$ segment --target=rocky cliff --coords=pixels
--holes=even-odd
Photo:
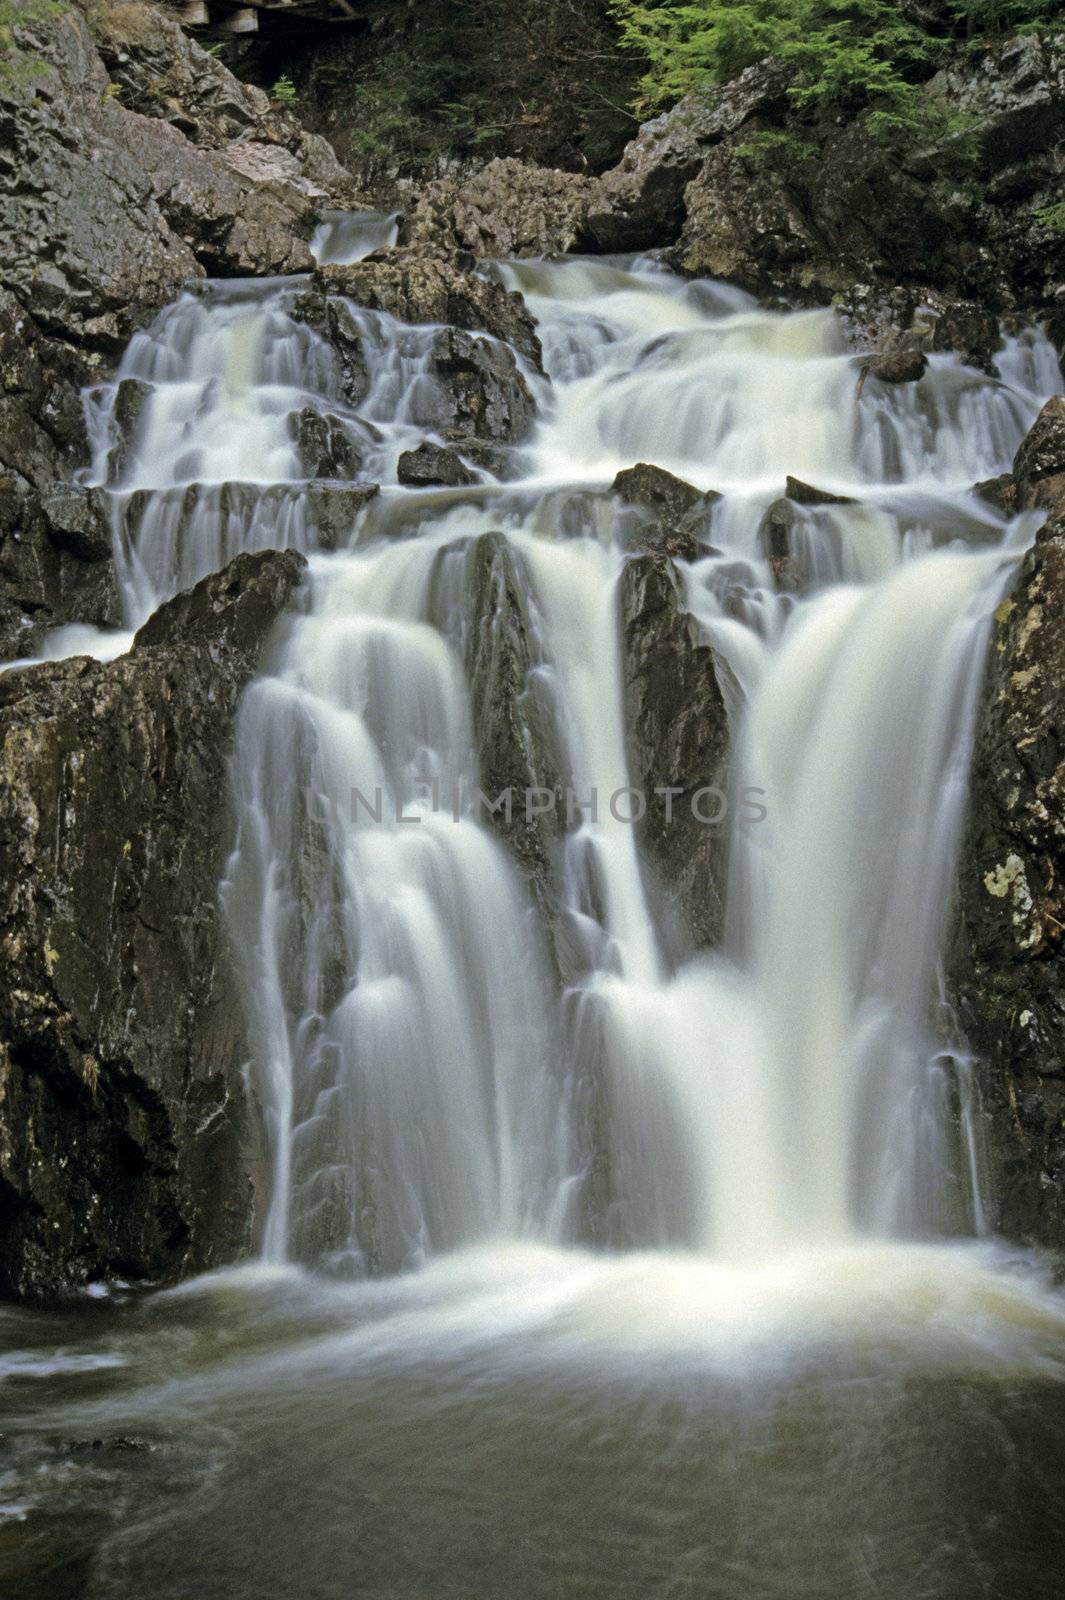
[[[241,690],[263,661],[274,623],[292,600],[304,562],[298,555],[246,555],[163,607],[138,634],[128,655],[107,665],[80,657],[0,676],[0,1292],[41,1297],[106,1277],[162,1281],[230,1259],[246,1245],[250,1220],[242,1007],[233,985],[217,890],[232,840],[232,816],[223,801],[233,722]]]
[[[1065,397],[1049,401],[1018,453],[1012,476],[995,488],[1014,509],[1048,510],[1048,516],[995,615],[973,760],[969,822],[961,857],[956,925],[949,963],[953,994],[964,1029],[977,1056],[977,1078],[982,1093],[993,1224],[1009,1237],[1065,1248],[1065,677]]]

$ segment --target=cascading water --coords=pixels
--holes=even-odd
[[[940,355],[917,387],[861,389],[831,313],[764,314],[735,289],[679,282],[649,262],[514,264],[497,269],[537,316],[551,382],[535,379],[541,421],[502,485],[486,474],[464,497],[390,489],[399,452],[431,434],[431,334],[349,306],[368,372],[358,411],[342,402],[332,351],[297,316],[298,282],[213,287],[182,299],[133,342],[114,383],[92,399],[97,480],[111,483],[129,623],[242,548],[318,545],[299,447],[301,415],[327,416],[384,494],[345,521],[339,554],[314,556],[307,614],[294,622],[275,673],[251,688],[242,714],[237,764],[240,838],[225,896],[245,974],[269,1156],[263,1252],[387,1272],[493,1237],[694,1248],[741,1260],[812,1244],[970,1229],[979,1214],[973,1139],[956,1135],[951,1105],[972,1130],[963,1072],[945,1018],[932,1016],[939,934],[963,803],[969,735],[986,618],[1026,526],[1007,528],[967,488],[1005,465],[1057,375],[1052,353],[1036,333],[1005,346],[999,383]],[[628,783],[616,593],[625,548],[607,491],[615,472],[644,458],[719,494],[699,558],[685,567],[688,603],[720,657],[733,728],[733,790],[764,793],[766,821],[733,830],[726,945],[676,968],[655,929],[635,829],[608,804]],[[464,639],[491,620],[468,617],[468,555],[480,535],[500,529],[526,585],[541,685],[566,781],[575,799],[553,883],[569,958],[561,989],[526,886],[485,816],[446,799],[478,783],[478,745],[463,662]],[[815,483],[838,501],[793,510],[788,552],[797,592],[778,592],[760,527],[788,472]],[[321,238],[323,257],[375,248],[375,224]]]
[[[535,311],[550,380],[525,369],[540,419],[520,448],[467,454],[467,486],[413,491],[397,484],[399,454],[441,434],[433,330],[343,305],[366,370],[355,402],[333,351],[301,317],[301,280],[207,286],[181,299],[132,342],[115,382],[88,396],[96,482],[109,494],[128,625],[242,549],[291,545],[309,554],[307,590],[241,709],[233,773],[239,831],[222,893],[245,988],[252,1088],[264,1126],[257,1260],[187,1285],[28,1331],[0,1375],[48,1387],[47,1414],[3,1489],[18,1518],[61,1509],[53,1543],[93,1550],[92,1597],[187,1596],[190,1548],[203,1595],[496,1597],[697,1595],[732,1600],[1029,1593],[1060,1551],[1065,1307],[1037,1261],[984,1239],[976,1102],[937,970],[989,614],[1034,525],[1000,519],[968,486],[1002,469],[1061,373],[1040,333],[1007,339],[993,379],[937,354],[918,386],[861,389],[830,312],[768,315],[734,289],[679,282],[650,261],[515,263],[493,268]],[[656,462],[707,491],[694,558],[676,563],[685,605],[714,652],[730,727],[727,915],[721,944],[697,954],[655,920],[662,900],[634,830],[609,804],[632,780],[620,594],[637,529],[609,487],[635,461]],[[505,679],[507,745],[551,823],[490,811],[492,693]],[[360,218],[321,234],[320,259],[355,259],[392,232]],[[837,499],[778,502],[789,473]],[[664,785],[714,780],[713,772],[662,772]]]
[[[830,313],[762,314],[735,290],[676,282],[649,261],[631,268],[581,262],[499,268],[538,316],[551,385],[539,385],[540,422],[509,483],[456,502],[392,490],[350,522],[347,554],[315,559],[309,614],[294,626],[277,674],[252,689],[242,719],[237,785],[243,826],[227,898],[245,965],[271,1166],[263,1250],[393,1270],[447,1249],[509,1234],[693,1247],[744,1257],[809,1243],[969,1226],[979,1207],[947,1113],[957,1088],[930,1014],[941,918],[957,834],[982,630],[1013,541],[967,486],[1005,465],[1056,373],[1037,335],[1006,346],[1000,384],[941,356],[917,388],[861,392]],[[357,414],[340,403],[331,353],[292,313],[298,287],[280,283],[189,295],[135,341],[96,415],[98,477],[112,479],[130,619],[245,546],[316,547],[292,418],[327,411],[361,456],[361,475],[393,482],[397,455],[427,434],[430,335],[350,307],[363,336],[369,382]],[[603,490],[634,459],[649,459],[719,494],[704,555],[687,569],[689,604],[727,665],[736,783],[765,791],[768,819],[733,838],[728,942],[722,952],[671,970],[650,913],[635,833],[606,803],[628,784],[615,591],[624,553]],[[528,585],[557,740],[571,792],[600,798],[570,821],[556,886],[575,952],[561,997],[553,993],[543,938],[518,875],[481,816],[449,817],[438,796],[477,781],[477,742],[462,665],[464,548],[493,528],[503,530]],[[796,510],[789,546],[802,598],[775,591],[758,528],[789,471],[851,502]],[[323,255],[376,243],[363,225],[321,241]],[[139,385],[134,433],[115,429],[125,382]]]

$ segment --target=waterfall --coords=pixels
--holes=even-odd
[[[533,376],[539,419],[501,482],[481,463],[465,491],[407,491],[397,485],[397,456],[435,433],[428,330],[347,305],[368,368],[362,398],[345,397],[332,350],[298,315],[299,281],[217,285],[186,295],[133,340],[115,380],[89,396],[95,483],[108,486],[129,625],[241,549],[291,545],[312,556],[306,605],[241,708],[235,767],[238,837],[223,893],[247,992],[253,1057],[248,1073],[265,1125],[263,1255],[388,1274],[485,1240],[684,1248],[745,1261],[805,1245],[973,1231],[981,1215],[962,1047],[937,996],[937,954],[963,809],[976,694],[989,615],[1032,524],[1006,525],[970,488],[1004,468],[1060,373],[1038,330],[1005,342],[997,380],[937,354],[919,385],[862,388],[832,312],[766,313],[735,288],[676,280],[652,260],[502,264],[491,270],[523,294],[539,325],[548,381]],[[616,472],[649,461],[716,495],[695,559],[678,563],[687,607],[717,654],[731,726],[731,794],[764,793],[764,820],[731,818],[727,937],[716,951],[680,955],[659,930],[637,831],[609,803],[630,786],[617,591],[627,554],[624,520],[608,491]],[[472,793],[481,782],[482,748],[468,674],[468,641],[503,623],[469,611],[471,553],[487,533],[501,540],[525,589],[529,700],[574,804],[559,815],[546,901]],[[792,507],[787,555],[797,580],[778,587],[762,529],[790,473],[838,499]],[[315,242],[321,261],[353,261],[394,236],[396,218],[331,222]],[[326,418],[347,464],[323,475],[301,459],[300,416]],[[364,480],[382,483],[381,496],[343,512],[326,541],[311,494],[324,476],[333,498]]]

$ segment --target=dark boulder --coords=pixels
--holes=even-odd
[[[795,551],[795,531],[802,519],[796,505],[805,503],[792,496],[785,496],[773,501],[764,514],[758,530],[758,544],[777,588],[783,592],[796,592],[804,589],[808,577]]]
[[[893,350],[863,358],[858,362],[863,382],[868,377],[891,386],[920,381],[927,369],[929,359],[923,350],[915,348]]]
[[[290,415],[289,426],[297,449],[302,475],[309,479],[353,479],[361,469],[362,459],[359,448],[339,416],[310,407]]]
[[[380,260],[367,260],[348,267],[324,267],[316,274],[313,285],[296,302],[293,315],[309,324],[332,349],[338,398],[357,408],[370,389],[365,341],[369,335],[358,309],[386,313],[409,325],[444,324],[412,338],[411,353],[425,359],[425,340],[429,342],[426,377],[413,397],[412,422],[446,436],[467,436],[504,443],[516,442],[527,432],[536,406],[514,351],[538,369],[541,347],[521,298],[492,283],[413,252],[390,252]]]
[[[168,1281],[232,1258],[247,1246],[251,1186],[243,1158],[245,1039],[219,912],[218,886],[232,838],[225,804],[230,735],[241,690],[259,666],[273,626],[294,595],[304,563],[295,553],[246,555],[163,607],[141,630],[129,655],[107,664],[76,658],[0,675],[0,1211],[0,1290],[23,1297],[53,1296],[100,1277]]]
[[[703,817],[714,818],[720,807],[711,799],[696,800],[701,789],[726,787],[729,740],[727,717],[718,679],[719,664],[712,648],[701,640],[696,622],[684,609],[682,589],[672,562],[659,554],[643,554],[625,561],[619,584],[623,688],[631,784],[646,796],[648,810],[638,825],[643,852],[652,872],[651,897],[659,899],[667,928],[672,925],[679,949],[717,944],[723,931],[725,882],[724,828],[698,819],[692,806],[695,800]]]
[[[456,486],[468,485],[476,481],[476,477],[453,451],[425,441],[415,450],[405,452],[400,455],[397,465],[397,476],[400,483],[409,487]]]
[[[785,498],[797,504],[806,505],[836,504],[839,505],[856,503],[852,497],[837,495],[808,484],[788,474],[786,479]]]
[[[699,535],[708,525],[711,507],[721,497],[712,491],[701,491],[662,468],[653,464],[639,463],[618,473],[612,483],[612,492],[625,506],[635,508],[638,514],[630,528],[622,530],[622,536],[628,548],[641,551],[650,550],[689,561],[699,554]]]
[[[444,432],[460,435],[466,434],[503,443],[519,441],[528,432],[535,415],[534,399],[507,345],[447,327],[434,337],[430,368],[439,385],[437,399],[429,401],[415,420]]]

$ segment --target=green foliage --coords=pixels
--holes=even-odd
[[[792,69],[791,99],[810,116],[861,117],[872,134],[926,129],[929,113],[919,87],[937,67],[944,51],[956,36],[1038,25],[1061,18],[1061,0],[952,0],[939,33],[903,15],[890,0],[611,0],[624,45],[641,53],[649,64],[640,84],[640,110],[670,103],[703,81],[725,82],[762,57],[773,56]]]
[[[1065,237],[1065,201],[1043,207],[1035,212],[1036,219],[1055,237]]]
[[[286,107],[294,105],[298,98],[298,93],[294,83],[287,75],[282,75],[274,83],[271,90],[271,95],[275,102]]]
[[[803,159],[813,153],[814,145],[785,130],[757,130],[735,148],[738,155],[756,159],[763,159],[773,154],[781,155],[791,160]]]
[[[16,35],[16,28],[48,21],[68,9],[65,0],[0,0],[0,85],[28,80],[41,75],[47,70],[43,60],[19,44]]]

